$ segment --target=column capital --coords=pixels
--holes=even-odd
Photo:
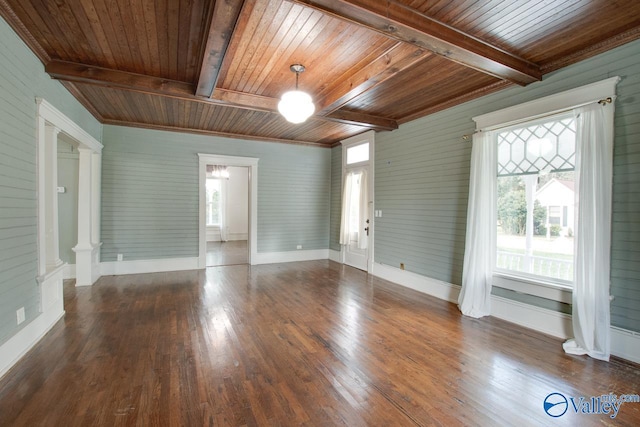
[[[61,129],[54,125],[47,122],[45,122],[45,128],[47,131],[52,133],[52,134],[57,136],[61,131]]]

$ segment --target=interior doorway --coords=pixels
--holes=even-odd
[[[206,240],[206,267],[242,264],[247,264],[249,260],[248,231],[249,225],[249,168],[241,166],[215,165],[208,164],[206,168]]]
[[[78,239],[78,195],[79,173],[79,154],[77,144],[60,133],[58,137],[57,146],[57,187],[59,242],[59,257],[63,263],[67,264],[64,274],[64,279],[76,279],[76,255],[73,249],[77,245]]]
[[[341,226],[340,231],[341,257],[343,263],[365,271],[371,271],[373,258],[373,200],[372,196],[373,182],[373,170],[374,136],[374,132],[367,132],[343,141],[343,176]]]
[[[205,154],[199,153],[199,245],[198,268],[205,268],[210,265],[225,265],[242,263],[253,264],[257,259],[257,214],[258,158]],[[224,175],[229,174],[229,180],[223,179],[216,183],[210,183],[210,188],[221,189],[225,187],[230,198],[229,206],[246,204],[246,214],[242,214],[242,218],[227,209],[219,209],[217,213],[213,210],[209,209],[214,218],[208,218],[207,204],[213,201],[207,198],[207,177],[208,173],[213,176],[214,166],[222,166],[215,173],[221,175],[226,168]],[[238,221],[246,224],[246,240],[244,231],[238,231]],[[240,191],[234,188],[243,188],[247,190],[244,196],[236,197]],[[223,226],[216,228],[207,227],[208,222],[212,224],[217,222]],[[234,180],[234,170],[238,171],[238,177],[243,176],[242,179]],[[214,233],[222,233],[219,237]],[[231,243],[242,242],[243,238],[246,243]],[[241,255],[245,257],[240,262]]]

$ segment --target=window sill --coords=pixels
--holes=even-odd
[[[555,283],[550,281],[540,280],[536,278],[531,278],[513,275],[506,272],[498,271],[494,271],[493,278],[493,286],[514,291],[519,293],[531,295],[568,304],[572,304],[572,288],[571,284]]]

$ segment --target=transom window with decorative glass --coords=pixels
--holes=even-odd
[[[496,270],[514,275],[539,277],[556,282],[569,284],[573,281],[575,222],[576,212],[574,170],[575,166],[576,138],[575,120],[572,114],[565,114],[526,123],[504,129],[497,133],[497,187]]]

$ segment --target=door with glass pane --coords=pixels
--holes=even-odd
[[[348,171],[345,178],[345,187],[343,204],[345,220],[346,224],[343,230],[343,238],[342,243],[345,249],[345,263],[352,266],[363,270],[367,270],[368,258],[368,240],[370,229],[370,221],[368,213],[369,198],[367,188],[367,172],[365,168],[357,170]]]
[[[371,242],[373,229],[371,221],[371,186],[370,161],[372,145],[368,134],[343,142],[344,153],[343,158],[344,169],[343,178],[342,210],[340,234],[340,242],[342,246],[343,263],[367,271],[369,266]]]

